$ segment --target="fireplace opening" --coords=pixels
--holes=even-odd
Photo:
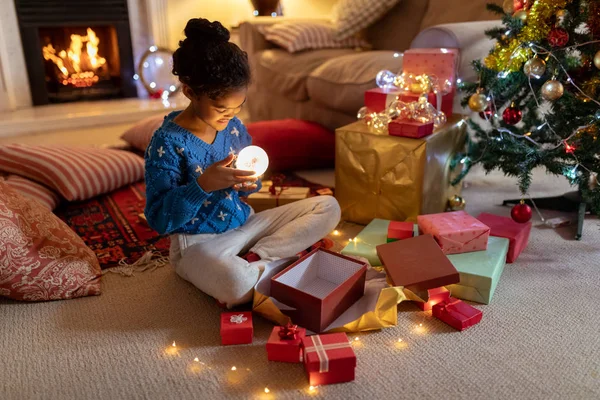
[[[121,90],[120,64],[117,38],[115,29],[111,26],[103,26],[85,27],[79,27],[39,28],[39,34],[41,46],[40,52],[44,60],[45,81],[49,102],[59,102],[118,97]]]

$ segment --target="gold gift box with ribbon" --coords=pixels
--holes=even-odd
[[[247,203],[253,208],[255,212],[259,212],[279,206],[291,203],[309,197],[310,193],[310,188],[306,187],[299,187],[275,186],[275,195],[269,190],[274,183],[271,181],[262,181],[262,187],[259,191],[248,196]]]
[[[455,154],[464,150],[466,134],[466,124],[461,116],[451,116],[448,122],[428,136],[420,139],[390,136],[386,130],[382,133],[374,133],[363,120],[336,129],[335,186],[335,193],[342,210],[342,219],[364,225],[376,218],[416,222],[417,215],[445,212],[450,197],[460,194],[461,184],[452,186],[451,181],[461,171],[450,171],[450,162]]]

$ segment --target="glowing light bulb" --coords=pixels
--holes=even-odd
[[[234,366],[232,366],[231,370],[234,371],[236,371],[238,369]]]
[[[354,240],[351,238],[350,237],[349,242],[352,242]]]
[[[176,342],[174,341],[173,340],[172,347],[176,347]]]
[[[150,87],[154,89],[156,87],[156,83],[155,82],[151,82],[149,85]]]
[[[260,176],[267,170],[269,163],[269,159],[267,153],[261,148],[257,146],[248,146],[241,150],[238,155],[236,162],[236,168],[249,171],[254,171],[256,176]]]
[[[359,341],[360,340],[359,337],[355,337],[354,340],[355,341]]]
[[[422,327],[422,323],[421,324],[420,322],[419,327]]]
[[[378,87],[383,88],[388,88],[392,87],[396,76],[394,73],[388,70],[382,70],[377,74],[376,79],[376,83]]]
[[[169,87],[169,89],[171,92],[175,92],[176,90],[176,86],[172,85]]]
[[[316,387],[311,385],[310,387],[309,385],[309,391],[313,391],[316,390]]]
[[[340,232],[338,230],[334,230],[333,233],[333,235],[338,236],[340,235]]]
[[[271,390],[267,388],[269,387],[265,387],[264,391],[265,393],[269,393],[270,391]]]
[[[158,65],[162,65],[164,61],[162,60],[164,59],[158,58],[155,59],[155,64]]]
[[[276,12],[272,12],[271,15],[273,17],[277,17],[277,13]]]
[[[154,45],[150,47],[149,50],[151,52],[156,52],[158,50],[157,46],[154,46]]]
[[[259,14],[258,10],[254,10],[253,13],[254,16],[258,16]]]
[[[399,344],[400,343],[403,341],[400,337],[398,340]]]
[[[398,58],[400,55],[400,53],[394,53],[393,57],[396,58]]]
[[[197,357],[195,358],[194,359],[195,362],[199,362],[199,358]]]
[[[134,80],[139,80],[139,75],[138,74],[134,74],[133,77]]]

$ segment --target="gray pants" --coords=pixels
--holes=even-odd
[[[292,256],[305,249],[330,233],[340,221],[340,207],[333,196],[317,196],[251,215],[243,226],[220,234],[175,234],[171,236],[170,258],[177,274],[207,294],[226,304],[230,307],[247,302],[252,299],[253,288],[258,280],[266,262],[279,258]],[[250,263],[238,256],[251,251],[261,256],[261,261]]]

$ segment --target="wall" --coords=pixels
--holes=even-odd
[[[169,48],[176,49],[179,41],[183,38],[183,31],[188,20],[195,17],[202,17],[211,20],[217,20],[224,24],[227,28],[237,24],[241,21],[251,18],[253,9],[250,0],[168,0],[167,16],[169,35]],[[283,13],[287,17],[321,17],[328,16],[336,0],[282,0]]]

